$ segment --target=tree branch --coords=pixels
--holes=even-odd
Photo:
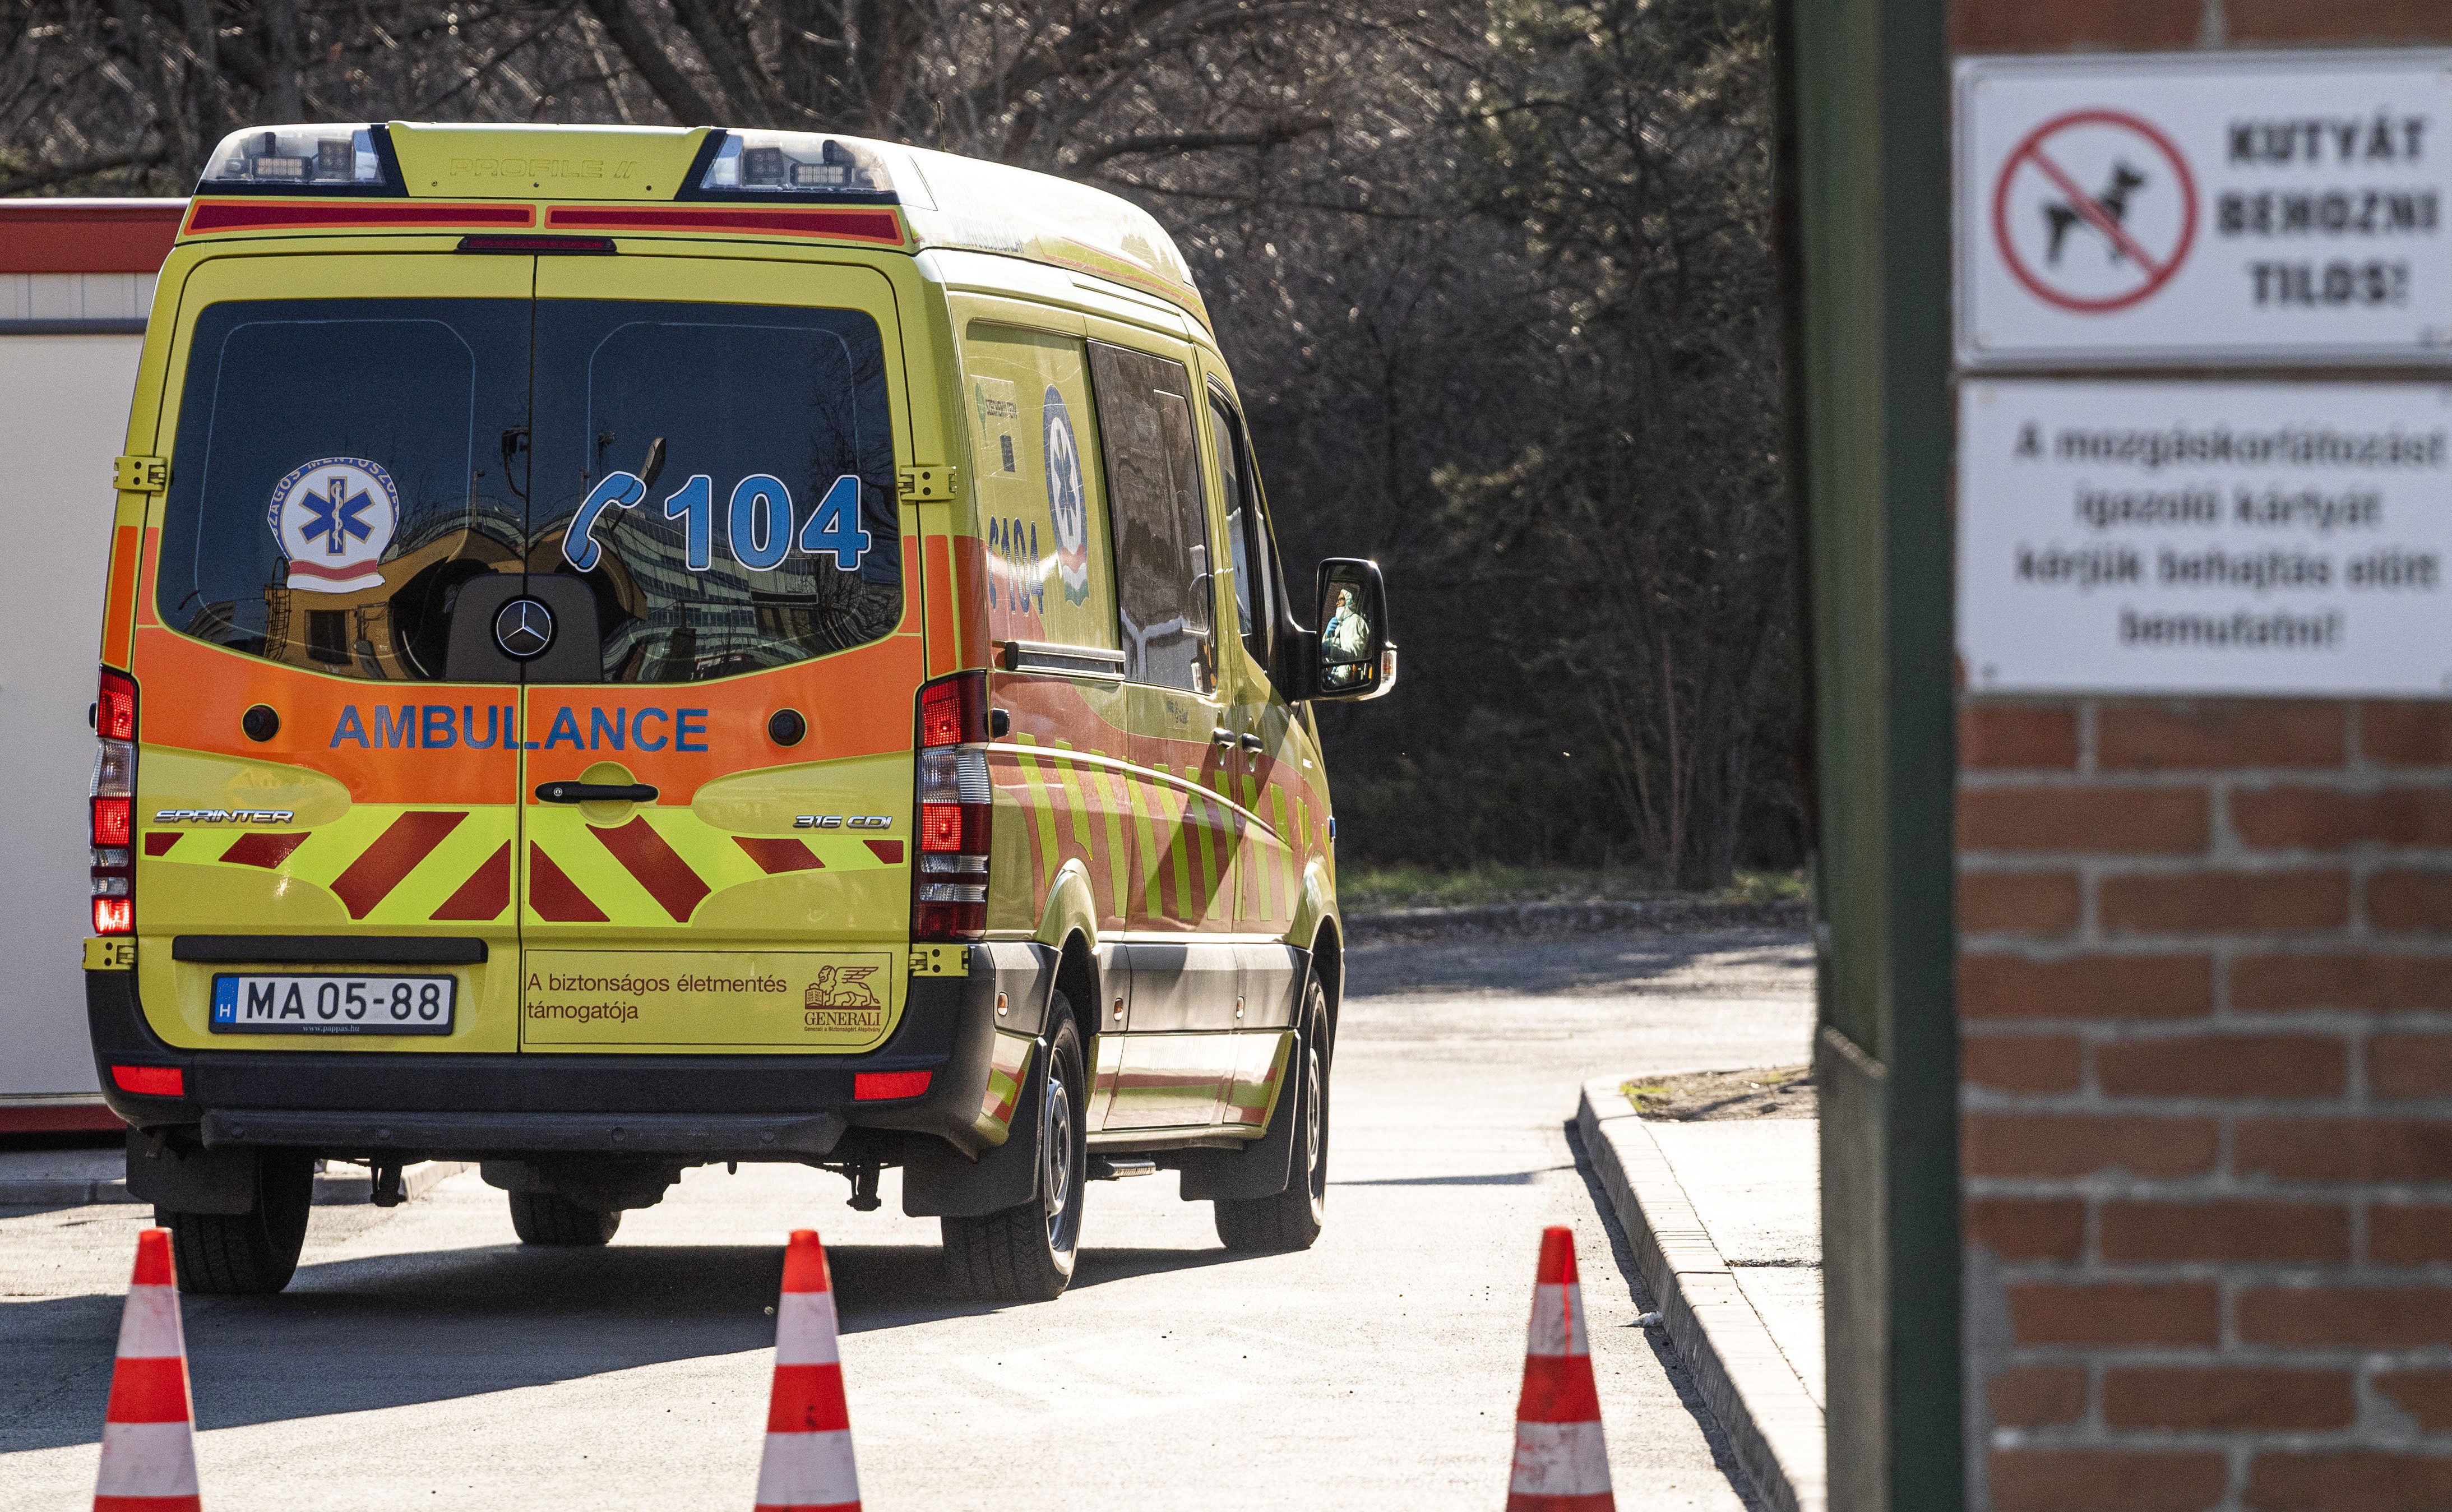
[[[585,0],[586,8],[679,125],[710,126],[718,124],[719,113],[710,100],[680,68],[628,0]]]
[[[1086,172],[1118,157],[1172,155],[1228,148],[1270,149],[1333,128],[1334,122],[1327,116],[1300,116],[1275,121],[1255,130],[1166,133],[1127,136],[1090,149],[1074,159],[1069,166],[1074,172]]]
[[[112,153],[72,164],[47,166],[0,180],[0,197],[22,195],[39,189],[127,168],[149,168],[159,165],[168,153],[159,147],[146,151]]]

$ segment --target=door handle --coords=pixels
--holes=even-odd
[[[1244,733],[1239,738],[1239,744],[1244,750],[1256,754],[1263,752],[1265,748],[1265,743],[1260,736],[1251,733]]]
[[[1213,744],[1231,749],[1236,743],[1236,738],[1234,732],[1221,726],[1213,728],[1211,739]]]
[[[608,785],[575,782],[547,782],[535,788],[534,798],[544,803],[566,804],[601,802],[654,803],[659,795],[659,788],[644,785]]]

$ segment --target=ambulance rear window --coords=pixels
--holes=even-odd
[[[602,678],[606,682],[687,683],[775,666],[870,642],[890,632],[901,616],[901,565],[896,477],[880,332],[869,315],[842,309],[664,302],[544,299],[537,304],[533,530],[539,568],[584,577],[595,593]]]
[[[563,633],[583,637],[578,658],[556,657],[556,679],[684,683],[786,665],[883,637],[900,621],[902,600],[897,484],[880,331],[860,311],[673,302],[355,299],[221,303],[197,314],[181,402],[159,564],[158,611],[169,627],[236,650],[327,674],[373,680],[518,682],[521,672],[486,631],[452,627],[465,590],[493,576],[578,578],[594,614],[565,612]],[[489,617],[507,591],[490,581],[466,598]]]
[[[490,571],[519,568],[526,507],[505,477],[506,460],[523,463],[528,384],[529,306],[525,300],[227,301],[197,315],[180,409],[159,565],[158,611],[168,626],[219,645],[314,670],[375,680],[440,679],[451,610],[461,586]]]

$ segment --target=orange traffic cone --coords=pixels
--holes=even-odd
[[[776,1361],[768,1423],[757,1491],[757,1512],[859,1512],[860,1499],[839,1357],[837,1321],[825,1254],[815,1231],[796,1230],[789,1239],[778,1310]]]
[[[169,1230],[153,1226],[140,1232],[134,1270],[124,1311],[105,1423],[94,1507],[96,1512],[198,1512],[200,1501],[193,1451],[192,1416]]]
[[[1517,1416],[1517,1442],[1507,1512],[1615,1512],[1570,1228],[1555,1226],[1544,1230],[1531,1323],[1527,1360]]]

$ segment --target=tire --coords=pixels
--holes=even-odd
[[[1022,1106],[1038,1110],[1040,1160],[1037,1194],[1029,1201],[981,1218],[941,1217],[944,1256],[955,1285],[977,1299],[1006,1302],[1051,1302],[1065,1290],[1075,1271],[1087,1171],[1086,1138],[1087,1082],[1080,1044],[1065,996],[1058,990],[1052,1002],[1049,1050],[1031,1078]]]
[[[304,1151],[270,1150],[260,1153],[256,1165],[254,1205],[242,1214],[207,1214],[156,1210],[156,1223],[171,1231],[176,1274],[180,1291],[200,1295],[267,1295],[281,1292],[292,1279],[304,1244],[312,1198],[313,1156]]]
[[[586,1207],[552,1192],[513,1192],[507,1195],[515,1233],[524,1244],[557,1247],[590,1247],[605,1245],[618,1230],[622,1216],[620,1210],[603,1211]]]
[[[1300,1081],[1296,1084],[1298,1102],[1289,1112],[1300,1119],[1290,1156],[1290,1181],[1285,1190],[1270,1197],[1244,1200],[1219,1199],[1214,1202],[1216,1229],[1228,1249],[1244,1253],[1286,1253],[1306,1250],[1314,1244],[1324,1227],[1330,1104],[1329,1080],[1332,1048],[1326,1036],[1327,1011],[1325,991],[1315,978],[1306,992]]]

